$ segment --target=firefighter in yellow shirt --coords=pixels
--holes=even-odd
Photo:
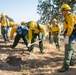
[[[52,20],[52,22],[51,33],[52,37],[57,49],[60,50],[60,29],[61,31],[60,26],[55,18]]]
[[[15,25],[12,23],[10,23],[10,27],[12,27],[10,34],[10,39],[12,39],[14,35],[15,32],[16,34],[13,45],[9,46],[12,48],[15,48],[17,45],[20,39],[22,38],[26,46],[28,45],[27,37],[28,31],[28,29],[26,25],[25,26],[26,23],[22,21],[21,24],[22,25]]]
[[[74,30],[74,27],[76,27],[76,22],[75,15],[70,12],[71,8],[68,4],[64,4],[62,5],[60,10],[62,14],[64,17],[64,21],[63,25],[64,35],[65,33],[64,37],[65,49],[65,53],[64,60],[62,68],[58,70],[60,72],[64,72],[68,70],[69,68],[69,66],[74,66],[74,47],[75,45],[76,33],[75,34],[76,30]]]
[[[31,44],[35,42],[38,35],[38,39],[42,41],[39,41],[39,44],[40,52],[43,53],[43,48],[44,50],[43,45],[43,39],[45,39],[45,31],[43,27],[37,23],[33,21],[31,21],[30,23],[29,21],[29,25],[28,36],[28,47],[30,47],[30,48],[29,52],[33,52],[34,47],[34,43],[32,46]]]
[[[1,25],[1,33],[5,43],[6,45],[6,41],[9,41],[8,33],[8,29],[9,21],[6,17],[7,16],[3,13],[2,12],[0,21]]]

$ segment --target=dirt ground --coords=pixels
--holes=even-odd
[[[13,42],[13,40],[10,40],[12,41],[6,44],[4,42],[1,36],[0,39],[0,75],[76,75],[76,65],[71,67],[70,65],[70,68],[67,72],[61,73],[58,72],[58,69],[62,67],[64,55],[64,46],[63,37],[61,37],[61,51],[59,51],[56,49],[54,44],[51,45],[50,43],[49,45],[48,36],[44,42],[44,54],[39,53],[40,51],[38,45],[38,43],[36,44],[34,49],[34,53],[32,53],[30,54],[27,50],[27,49],[22,40],[20,40],[20,41],[16,47],[17,48],[12,49],[11,47],[10,49],[10,46]],[[76,48],[75,50],[75,64],[76,62]]]

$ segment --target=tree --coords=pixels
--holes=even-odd
[[[40,16],[41,17],[39,21],[41,23],[46,23],[50,21],[54,18],[56,18],[60,21],[63,19],[61,18],[62,16],[59,10],[62,4],[65,3],[69,4],[71,7],[72,9],[73,7],[72,11],[73,13],[76,8],[76,3],[75,5],[76,1],[76,0],[38,0],[39,3],[37,7],[37,12]]]
[[[39,11],[37,12],[41,17],[39,21],[42,23],[47,22],[51,17],[51,13],[50,15],[51,11],[50,13],[52,5],[50,5],[50,0],[43,1],[41,0],[37,0],[39,1],[39,5],[37,7],[39,8],[37,10]]]

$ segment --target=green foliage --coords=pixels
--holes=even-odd
[[[41,17],[39,21],[40,22],[42,23],[46,23],[50,21],[54,18],[56,18],[60,21],[62,21],[62,16],[59,10],[62,4],[65,3],[69,4],[71,6],[72,10],[72,13],[76,8],[76,4],[75,6],[76,0],[38,0],[39,3],[37,7],[37,12]]]

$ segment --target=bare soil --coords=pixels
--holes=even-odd
[[[12,39],[10,43],[9,41],[6,45],[4,42],[2,38],[0,36],[0,75],[76,75],[76,48],[75,51],[75,66],[70,66],[70,68],[67,72],[61,73],[57,72],[59,71],[57,70],[61,68],[63,64],[64,54],[64,46],[63,37],[61,37],[61,51],[57,50],[55,46],[55,44],[50,44],[48,40],[48,36],[44,42],[44,54],[41,54],[39,49],[39,45],[37,42],[34,49],[34,52],[30,54],[27,50],[26,46],[21,39],[18,44],[15,49],[10,48],[10,46],[13,42],[13,41]]]

